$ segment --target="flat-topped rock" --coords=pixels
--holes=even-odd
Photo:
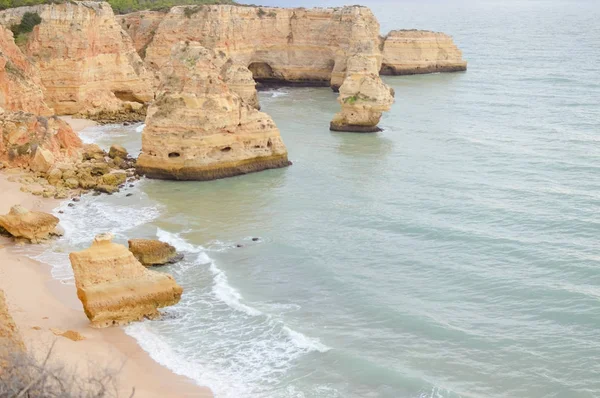
[[[59,222],[58,218],[50,214],[36,211],[30,211],[19,205],[12,207],[8,214],[0,217],[0,227],[7,231],[11,235],[16,238],[23,238],[28,240],[33,243],[38,243],[54,235],[59,234],[57,230],[57,226]]]
[[[153,319],[159,316],[159,308],[176,304],[180,300],[183,290],[170,275],[149,270],[141,264],[125,246],[112,242],[113,236],[109,233],[98,235],[95,239],[90,248],[77,252],[73,252],[69,256],[74,273],[78,297],[81,301],[85,312],[93,327],[101,328],[116,325],[121,325],[147,318]]]
[[[396,30],[391,32],[383,39],[383,61],[380,74],[387,75],[402,75],[465,71],[468,63],[462,59],[462,53],[455,44],[451,36],[443,33],[419,30]]]

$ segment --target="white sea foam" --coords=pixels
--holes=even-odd
[[[187,256],[173,271],[183,281],[190,282],[180,304],[161,321],[138,323],[129,326],[125,329],[153,359],[177,373],[191,378],[201,385],[207,385],[220,397],[238,397],[242,396],[273,397],[273,389],[280,381],[280,376],[292,368],[298,358],[311,352],[327,352],[330,348],[314,338],[309,337],[285,325],[280,312],[266,313],[245,303],[239,290],[231,285],[226,274],[207,253],[205,248],[191,243],[178,234],[157,227],[156,234],[159,239],[172,245]],[[111,231],[120,239],[128,238],[132,229],[144,226],[160,216],[160,208],[151,204],[137,208],[121,205],[118,196],[106,197],[85,197],[73,207],[62,206],[61,222],[65,230],[65,237],[49,246],[44,253],[37,255],[37,259],[53,266],[52,276],[66,283],[74,283],[68,255],[71,250],[87,247],[97,233]],[[222,243],[223,248],[232,244]]]
[[[135,131],[138,133],[142,133],[146,125],[145,124],[141,124],[141,125],[136,127]]]
[[[179,251],[190,253],[203,253],[204,249],[200,246],[196,246],[191,244],[181,237],[180,234],[169,232],[157,227],[157,232],[156,234],[158,239],[173,246]]]
[[[314,351],[322,352],[323,353],[331,350],[331,348],[321,343],[319,339],[311,338],[303,334],[293,330],[286,326],[281,329],[288,334],[296,346],[300,348],[305,349],[309,352]]]

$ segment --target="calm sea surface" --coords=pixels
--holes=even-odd
[[[600,1],[472,1],[366,2],[378,16],[384,33],[393,28],[419,28],[443,31],[453,35],[470,65],[467,73],[385,78],[396,91],[396,103],[380,124],[386,130],[373,136],[329,132],[328,125],[338,106],[330,89],[280,89],[259,94],[263,107],[277,122],[294,166],[215,182],[170,182],[145,180],[117,195],[86,198],[61,216],[68,235],[39,258],[53,264],[56,278],[70,279],[67,251],[87,247],[96,233],[112,230],[121,242],[132,237],[158,237],[177,246],[186,256],[185,262],[166,268],[186,288],[181,304],[167,310],[164,320],[132,325],[126,328],[153,357],[170,368],[212,388],[218,397],[600,397],[600,64]],[[142,126],[91,128],[82,136],[107,147],[115,141],[138,153]],[[338,2],[274,2],[267,4],[312,6],[342,4]]]

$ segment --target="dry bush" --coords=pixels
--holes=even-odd
[[[0,349],[0,398],[118,398],[117,377],[120,369],[111,370],[105,367],[96,366],[84,375],[69,369],[53,358],[54,343],[43,358],[38,358],[27,352],[16,349]],[[131,392],[130,398],[134,396],[135,391]]]

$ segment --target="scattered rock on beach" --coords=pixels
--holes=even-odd
[[[0,227],[16,238],[23,238],[33,243],[37,243],[54,235],[59,221],[57,217],[47,213],[28,210],[22,206],[18,205],[12,207],[8,214],[0,217]]]
[[[83,305],[85,312],[93,327],[101,328],[117,325],[121,325],[146,318],[154,319],[161,315],[157,309],[179,303],[183,290],[175,281],[171,275],[150,270],[143,266],[126,247],[112,242],[113,234],[108,233],[98,235],[89,249],[71,253],[69,257],[74,272],[77,294]]]
[[[158,240],[138,239],[133,239],[128,241],[130,251],[132,252],[136,259],[146,266],[162,265],[175,263],[183,259],[183,255],[178,253],[172,245]]]

